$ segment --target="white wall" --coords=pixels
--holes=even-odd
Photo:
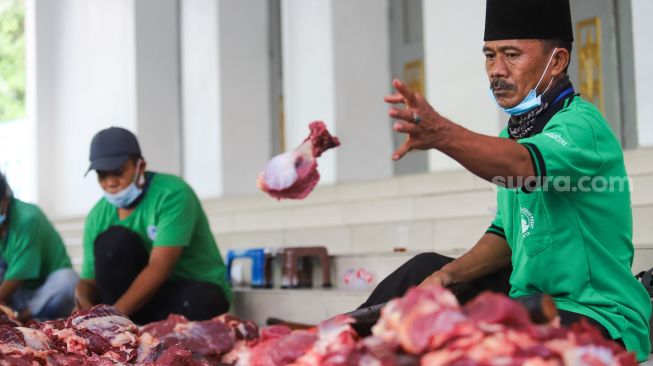
[[[499,133],[501,125],[507,120],[488,96],[487,89],[489,85],[484,66],[484,57],[482,53],[485,17],[485,0],[450,1],[446,0],[423,0],[426,89],[427,98],[438,112],[455,122],[476,132],[495,136]],[[461,168],[459,164],[440,152],[430,151],[430,171],[436,171]]]
[[[220,125],[219,72],[218,55],[217,2],[210,0],[193,0],[180,2],[182,78],[182,99],[183,123],[182,127],[184,176],[193,187],[200,197],[208,197],[219,196],[223,190],[222,179],[222,153],[218,142],[222,140]]]
[[[653,90],[651,87],[653,84],[653,43],[650,38],[653,34],[653,24],[650,19],[653,15],[653,2],[649,0],[632,0],[633,47],[634,51],[635,83],[637,116],[638,138],[640,146],[653,146]]]
[[[35,163],[35,132],[32,124],[29,120],[23,119],[0,123],[0,173],[4,174],[16,198],[33,203],[36,199],[36,190],[35,173],[33,170]]]
[[[246,1],[205,1],[187,0],[181,2],[183,106],[184,176],[201,197],[213,197],[257,192],[256,179],[270,157],[271,145],[271,115],[268,6],[266,0]]]
[[[392,130],[388,123],[387,106],[383,101],[391,82],[390,74],[388,0],[334,0],[333,5],[333,52],[335,76],[334,86],[337,133],[343,144],[336,151],[338,157],[337,178],[339,182],[384,178],[391,176],[393,172],[391,156],[393,148],[392,141]]]
[[[133,7],[133,0],[92,1],[76,0],[44,1],[30,0],[26,7],[27,17],[33,19],[33,39],[36,51],[28,62],[28,74],[32,79],[28,93],[36,93],[29,96],[31,116],[35,121],[37,130],[38,187],[38,201],[46,211],[57,217],[84,214],[100,196],[101,192],[93,174],[82,177],[88,166],[89,145],[92,137],[98,130],[112,125],[121,126],[134,130],[136,126],[136,116]]]
[[[93,174],[83,177],[89,163],[88,158],[90,142],[96,132],[110,126],[121,126],[129,129],[138,135],[143,153],[152,170],[179,173],[181,168],[179,97],[177,5],[175,0],[105,0],[92,2],[83,0],[42,1],[30,0],[26,7],[28,49],[33,51],[28,56],[28,117],[36,126],[38,201],[45,210],[57,217],[85,214],[102,194]]]
[[[135,45],[135,57],[133,61],[136,65],[135,73],[137,125],[137,133],[142,151],[148,163],[148,169],[176,174],[181,174],[181,143],[180,134],[181,130],[179,48],[178,0],[134,0],[133,5],[134,9]]]
[[[282,38],[284,81],[285,140],[287,149],[295,148],[308,134],[308,124],[316,119],[324,121],[331,133],[337,135],[335,119],[335,109],[333,51],[332,1],[316,0],[282,0]],[[332,151],[319,158],[319,168],[321,179],[320,183],[333,183],[336,179],[336,154]]]
[[[286,144],[291,148],[300,143],[308,134],[308,124],[315,120],[323,120],[332,134],[337,135],[342,143],[341,147],[326,153],[319,161],[321,183],[328,183],[382,178],[392,175],[392,162],[390,158],[392,151],[391,131],[383,98],[390,84],[388,1],[368,0],[363,1],[335,0],[282,0],[282,32],[284,83],[284,98],[286,122]]]
[[[223,0],[219,2],[218,14],[219,54],[221,126],[222,131],[223,179],[224,195],[235,195],[257,192],[256,182],[258,175],[270,157],[272,140],[270,131],[271,125],[270,66],[268,10],[267,0],[229,1]]]

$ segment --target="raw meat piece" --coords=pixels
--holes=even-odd
[[[220,357],[224,354],[228,353],[233,347],[236,339],[236,330],[216,319],[196,322],[190,321],[183,316],[175,315],[171,315],[165,320],[149,324],[142,329],[142,333],[148,333],[153,337],[157,338],[167,347],[171,347],[177,345],[207,357]]]
[[[35,329],[23,327],[10,327],[3,324],[0,328],[0,365],[40,365],[45,363],[51,348],[51,341],[45,333]]]
[[[164,344],[157,338],[152,337],[150,333],[142,333],[140,336],[138,341],[137,356],[134,363],[141,364],[149,364],[153,363],[162,355],[166,348]]]
[[[260,341],[263,342],[272,339],[280,338],[288,335],[292,333],[292,331],[289,327],[282,325],[272,325],[261,329],[260,334],[261,332]]]
[[[0,327],[0,343],[5,344],[9,344],[21,347],[27,347],[33,350],[40,351],[46,351],[52,349],[52,343],[49,337],[44,332],[34,329],[23,327],[9,327],[5,325]]]
[[[254,347],[247,349],[243,353],[239,355],[237,366],[276,366],[289,365],[311,348],[318,338],[314,331],[300,330],[295,330],[288,334],[282,335],[284,333],[278,331],[280,326],[275,326],[275,331],[267,333],[269,338],[258,343]],[[273,335],[281,335],[277,337]]]
[[[9,344],[0,344],[0,365],[5,366],[39,366],[46,363],[43,359],[38,357],[35,353],[27,348],[17,346]]]
[[[398,346],[395,344],[390,344],[375,336],[370,336],[359,341],[356,346],[356,350],[349,355],[348,360],[348,365],[381,366],[418,365],[419,363],[417,358],[413,359],[411,363],[401,361],[398,354]]]
[[[65,343],[67,352],[89,356],[93,354],[110,358],[122,362],[128,362],[134,359],[137,353],[139,331],[136,325],[112,307],[105,305],[97,305],[89,309],[75,312],[66,320],[64,329],[52,331],[54,335]]]
[[[209,362],[204,358],[195,356],[192,352],[178,345],[176,345],[167,349],[158,357],[154,363],[155,366],[210,366]]]
[[[355,350],[357,342],[357,334],[350,325],[355,320],[349,316],[341,315],[322,322],[317,326],[318,339],[309,350],[291,365],[296,366],[329,365],[335,366],[339,365],[346,366],[348,359]]]
[[[471,321],[479,323],[490,324],[498,324],[521,330],[528,331],[532,330],[534,327],[525,308],[515,301],[501,294],[490,292],[488,291],[481,294],[465,305],[464,310]]]
[[[6,326],[0,326],[0,343],[17,345],[20,346],[24,346],[26,345],[24,337],[22,333],[17,329],[12,327]]]
[[[460,334],[456,330],[458,324],[466,321],[466,317],[453,294],[440,286],[425,287],[417,287],[409,290],[403,298],[392,300],[382,310],[380,319],[371,331],[374,335],[390,343],[399,343],[405,351],[416,354],[422,353],[429,348],[437,348],[449,339]]]
[[[281,338],[291,334],[292,330],[286,326],[282,325],[274,325],[260,329],[260,336],[257,334],[252,335],[252,338],[248,340],[239,340],[235,342],[232,350],[228,353],[224,355],[221,361],[225,363],[232,364],[236,364],[240,358],[249,357],[250,349],[257,345],[259,343],[274,339]]]
[[[186,317],[179,315],[171,314],[164,320],[154,322],[144,325],[141,329],[141,333],[149,333],[152,337],[159,338],[167,335],[174,332],[174,329],[177,324],[184,324],[190,322]]]
[[[264,170],[258,177],[257,186],[269,195],[278,199],[286,198],[297,199],[303,199],[310,193],[317,184],[320,176],[317,170],[317,159],[326,150],[339,146],[340,142],[338,138],[330,135],[322,121],[316,121],[309,124],[310,134],[296,149],[275,156],[268,162]]]
[[[228,326],[232,329],[234,333],[235,339],[240,340],[250,340],[257,339],[259,331],[257,325],[253,322],[248,320],[244,321],[232,315],[228,314],[223,314],[213,319],[213,321],[217,321],[222,323]]]
[[[352,319],[347,316],[338,316],[321,323],[315,329],[294,331],[279,325],[260,329],[260,336],[255,325],[227,315],[200,322],[190,321],[182,316],[172,315],[165,320],[144,326],[140,334],[135,325],[112,308],[104,305],[74,314],[64,321],[30,322],[28,327],[0,326],[0,365],[58,366],[173,365],[201,366],[221,365],[225,362],[246,366],[458,366],[637,366],[635,356],[613,341],[605,339],[598,330],[584,320],[569,328],[557,327],[555,322],[541,325],[533,324],[520,304],[500,294],[484,293],[461,308],[452,293],[440,286],[411,289],[404,297],[387,303],[374,330],[375,335],[359,340],[351,326]]]

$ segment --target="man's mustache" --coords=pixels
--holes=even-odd
[[[496,78],[498,79],[492,79],[490,83],[490,87],[492,91],[501,90],[512,91],[517,89],[515,85],[508,82],[503,79],[502,79]]]

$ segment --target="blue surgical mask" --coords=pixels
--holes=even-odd
[[[541,76],[536,85],[526,96],[520,103],[513,107],[507,108],[501,107],[497,101],[491,88],[489,88],[489,93],[494,102],[503,110],[507,113],[514,116],[523,114],[536,108],[541,106],[541,97],[549,88],[553,80],[553,78],[547,87],[544,92],[540,96],[536,95],[536,91],[540,84],[555,54],[556,48],[553,52]]]
[[[3,207],[3,205],[5,209],[4,210],[5,212],[0,214],[0,225],[4,224],[5,220],[6,222],[7,216],[6,217],[7,211],[8,203],[9,202],[5,201],[10,199],[10,197],[5,197],[6,200],[0,199],[0,207]],[[9,195],[10,194],[6,195],[9,196]]]
[[[143,189],[139,187],[136,183],[140,176],[138,167],[135,174],[134,179],[130,185],[121,191],[115,194],[109,193],[105,191],[104,194],[105,199],[111,204],[118,208],[125,208],[132,204],[142,193]],[[140,166],[140,160],[137,164],[137,166]]]

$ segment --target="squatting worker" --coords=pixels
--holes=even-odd
[[[5,177],[0,173],[0,244],[1,264],[3,275],[0,275],[0,301],[8,305],[18,312],[18,320],[25,321],[32,318],[40,321],[61,318],[69,315],[74,305],[74,293],[79,277],[73,270],[61,238],[42,211],[36,206],[22,201],[14,197]]]
[[[76,291],[79,307],[86,308],[98,303],[113,305],[137,323],[142,324],[166,318],[170,313],[181,314],[192,320],[208,319],[228,311],[232,292],[226,280],[226,268],[199,200],[191,187],[180,178],[172,175],[147,171],[136,136],[126,129],[111,127],[97,133],[91,142],[89,171],[94,169],[104,194],[87,216],[84,229],[84,255],[80,282]]]
[[[420,255],[412,259],[380,283],[363,306],[378,304],[403,294],[408,287],[422,283],[438,283],[458,290],[462,302],[484,289],[502,291],[514,298],[539,293],[551,294],[559,308],[563,325],[585,317],[610,337],[621,342],[641,360],[645,360],[650,350],[649,335],[650,300],[642,285],[630,274],[633,255],[630,195],[622,150],[608,124],[597,108],[576,93],[566,73],[569,62],[573,36],[568,0],[527,1],[523,0],[487,0],[484,52],[492,97],[501,108],[511,115],[507,126],[498,137],[485,136],[465,129],[437,113],[422,96],[411,91],[399,81],[393,81],[397,93],[386,97],[386,102],[404,107],[391,107],[388,114],[395,119],[394,130],[407,135],[407,139],[395,152],[393,158],[399,159],[412,149],[437,149],[452,157],[471,172],[498,185],[496,216],[487,231],[470,251],[455,260],[433,253]],[[619,181],[612,188],[590,180]]]

